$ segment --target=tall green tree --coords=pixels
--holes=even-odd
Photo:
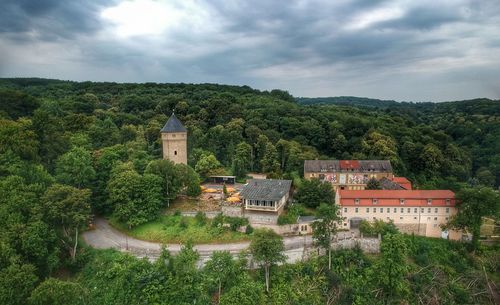
[[[35,273],[35,267],[28,264],[23,265],[13,264],[8,267],[0,270],[0,304],[9,305],[22,305],[26,304],[26,300],[30,295],[32,291],[35,287],[38,279]]]
[[[90,200],[91,192],[87,189],[78,189],[70,186],[55,184],[48,188],[43,198],[45,212],[49,220],[61,227],[66,237],[73,242],[73,246],[70,247],[70,254],[73,260],[75,259],[77,251],[79,231],[87,226],[90,220],[91,214]]]
[[[307,180],[303,180],[298,189],[295,197],[297,201],[304,204],[309,207],[316,207],[323,203],[330,204],[334,204],[335,200],[335,194],[332,187],[330,183],[326,182],[323,182],[318,179],[313,179]]]
[[[114,208],[114,213],[118,220],[127,224],[129,228],[142,224],[155,218],[158,214],[163,206],[162,191],[162,180],[159,176],[151,174],[145,174],[142,176],[136,172],[131,163],[124,163],[116,165],[113,170],[108,184],[108,188],[110,205]]]
[[[70,304],[75,305],[83,305],[87,304],[87,293],[79,283],[75,282],[65,281],[53,278],[48,278],[39,285],[32,293],[28,300],[29,305],[66,305]]]
[[[283,237],[270,229],[255,230],[253,238],[250,244],[250,252],[252,255],[253,260],[263,268],[265,273],[265,277],[266,291],[269,292],[270,280],[270,271],[271,267],[286,260],[286,255],[283,253],[285,249],[284,246]]]
[[[316,245],[324,249],[328,254],[328,269],[331,270],[331,244],[334,238],[343,219],[339,214],[338,205],[334,204],[327,204],[323,203],[317,208],[316,215],[318,219],[312,223],[313,233],[313,238],[315,241]]]
[[[250,169],[252,160],[252,147],[248,143],[244,142],[240,142],[236,147],[232,167],[234,175],[240,178],[244,178]]]
[[[223,289],[230,288],[237,279],[239,275],[243,271],[234,260],[231,254],[227,251],[215,251],[211,256],[209,261],[207,261],[204,267],[204,271],[206,274],[210,282],[215,282],[217,289],[217,295],[218,303],[220,303],[220,299],[222,294]]]
[[[61,183],[68,184],[80,188],[89,187],[95,176],[95,171],[92,165],[92,157],[90,152],[81,147],[73,147],[71,150],[59,157],[56,167],[56,179]]]
[[[196,162],[195,168],[196,172],[204,179],[205,179],[211,175],[216,174],[222,169],[222,165],[221,164],[216,158],[213,154],[206,154],[208,155],[203,155],[197,163]]]
[[[389,234],[385,235],[381,244],[381,258],[373,268],[373,272],[370,276],[372,281],[378,286],[382,288],[386,302],[390,304],[394,301],[394,298],[403,298],[408,292],[408,284],[405,278],[408,270],[407,257],[408,248],[402,235],[400,234]]]
[[[477,250],[479,246],[480,229],[483,221],[483,217],[487,216],[500,217],[500,196],[499,192],[486,187],[480,187],[478,188],[465,188],[458,192],[456,198],[458,205],[458,213],[450,219],[447,227],[459,229],[468,232],[472,233],[472,246],[473,250]]]
[[[280,165],[278,159],[278,154],[276,148],[272,143],[268,142],[266,145],[265,151],[263,156],[261,160],[261,168],[263,172],[268,173],[272,173],[276,174],[280,172]]]

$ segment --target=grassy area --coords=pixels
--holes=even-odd
[[[118,222],[114,219],[110,219],[110,224],[121,231],[137,239],[163,243],[182,243],[190,240],[194,243],[219,243],[236,242],[249,240],[250,236],[244,233],[231,231],[228,227],[218,228],[212,228],[210,219],[206,219],[206,224],[201,224],[197,223],[194,217],[189,217],[177,215],[164,215],[156,220],[136,227],[129,231],[126,225]]]

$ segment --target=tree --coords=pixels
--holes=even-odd
[[[216,158],[213,154],[208,154],[203,156],[202,156],[198,162],[196,163],[195,170],[201,177],[206,178],[211,175],[216,173],[217,171],[218,170],[222,168],[221,164]]]
[[[164,197],[168,199],[168,200],[172,200],[176,198],[184,183],[185,176],[180,173],[180,168],[171,161],[163,159],[157,159],[149,162],[144,173],[156,175],[162,179],[162,188]]]
[[[59,182],[77,187],[77,188],[88,187],[95,176],[95,172],[92,166],[92,160],[91,153],[82,147],[73,147],[71,150],[64,154],[57,160],[56,169],[56,177]]]
[[[231,254],[227,251],[214,251],[210,258],[206,263],[204,267],[204,271],[207,275],[210,281],[215,281],[218,288],[218,299],[220,304],[220,300],[222,293],[222,289],[230,286],[235,280],[243,270],[236,264]]]
[[[339,214],[338,206],[335,204],[328,204],[322,203],[317,209],[317,220],[312,223],[313,233],[313,237],[317,246],[321,247],[328,252],[328,269],[331,270],[331,244],[335,235],[336,235],[338,227],[337,226],[342,223],[343,218]]]
[[[82,305],[86,304],[86,291],[76,282],[65,281],[53,278],[48,278],[39,285],[32,293],[28,300],[29,305],[68,305],[66,304]]]
[[[469,188],[463,189],[457,193],[456,199],[458,203],[458,213],[452,217],[447,225],[450,228],[454,228],[470,232],[472,235],[472,246],[473,250],[478,249],[479,245],[480,229],[482,222],[482,218],[486,216],[491,216],[498,217],[500,210],[500,195],[498,192],[486,187],[481,187],[479,188]]]
[[[124,163],[116,165],[113,170],[108,184],[108,188],[110,205],[114,208],[114,213],[118,220],[127,224],[129,228],[142,224],[155,218],[158,214],[163,206],[162,197],[162,179],[156,175],[150,174],[145,174],[142,176],[135,171],[131,163]]]
[[[182,186],[185,191],[186,195],[193,197],[198,197],[201,193],[200,180],[199,176],[193,168],[188,165],[182,164],[176,164],[177,171],[180,179],[182,183]]]
[[[49,220],[61,227],[66,237],[73,241],[73,245],[71,248],[70,253],[73,260],[75,260],[78,243],[78,238],[79,230],[86,227],[88,224],[91,216],[90,199],[91,192],[87,189],[81,190],[70,186],[55,184],[50,187],[46,192],[43,199],[45,212]],[[72,232],[74,232],[74,240],[72,237]]]
[[[35,159],[38,151],[38,145],[31,121],[23,118],[22,118],[15,121],[0,119],[0,153],[11,151],[16,155],[24,159]]]
[[[261,229],[255,231],[250,246],[250,251],[254,261],[262,267],[263,267],[265,274],[266,291],[269,292],[270,270],[271,267],[276,264],[285,261],[286,257],[283,253],[285,249],[284,246],[283,238],[271,229]]]
[[[406,260],[407,246],[402,235],[400,234],[388,234],[384,236],[381,246],[381,258],[374,267],[373,270],[372,279],[376,285],[381,287],[385,295],[389,297],[389,300],[392,300],[393,296],[404,296],[408,289],[408,284],[405,279],[405,276],[408,269]]]
[[[0,270],[0,304],[7,305],[24,305],[31,292],[35,287],[38,279],[35,273],[36,270],[34,266],[26,264],[27,265],[21,265],[13,264],[8,267]]]
[[[265,299],[259,287],[248,275],[244,275],[237,285],[233,286],[229,291],[223,294],[220,300],[220,304],[225,305],[232,305],[236,304],[241,305],[257,305],[264,304]]]
[[[312,179],[308,180],[303,180],[299,188],[295,197],[297,201],[304,204],[309,207],[316,207],[323,203],[330,204],[334,204],[335,200],[335,194],[332,187],[330,183],[326,182],[323,182],[318,179]]]
[[[380,184],[380,181],[373,177],[368,180],[367,185],[365,189],[368,190],[381,190],[382,188]]]
[[[476,173],[476,177],[481,185],[487,186],[489,187],[493,187],[495,184],[496,177],[494,176],[490,170],[484,167],[482,167],[478,169]]]
[[[268,142],[266,145],[265,151],[263,156],[261,160],[261,167],[263,172],[268,173],[279,173],[280,169],[280,165],[278,160],[278,156],[276,148],[272,143]]]
[[[232,167],[234,175],[240,178],[244,178],[251,167],[252,157],[252,147],[248,143],[244,142],[240,142],[236,147]]]

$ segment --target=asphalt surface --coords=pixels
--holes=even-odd
[[[128,252],[138,257],[146,257],[152,260],[156,259],[161,252],[162,244],[135,239],[121,232],[110,226],[108,222],[103,218],[96,218],[94,222],[95,227],[94,229],[83,233],[83,237],[86,243],[91,246],[98,249],[104,249],[113,248],[121,251]],[[303,257],[304,247],[309,248],[313,245],[311,236],[284,237],[285,253],[288,257],[288,262],[300,261]],[[247,249],[250,243],[248,242],[240,242],[238,243],[210,244],[199,244],[193,247],[199,252],[202,262],[209,258],[214,251],[228,251],[235,255]],[[173,254],[178,253],[181,248],[181,244],[166,244],[169,251]]]

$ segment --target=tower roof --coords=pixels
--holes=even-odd
[[[161,133],[166,133],[183,132],[187,132],[187,130],[175,115],[173,112],[172,114],[166,123],[161,130]]]

